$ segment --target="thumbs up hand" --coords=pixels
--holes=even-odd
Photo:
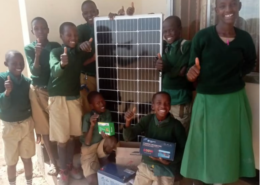
[[[159,52],[157,56],[158,56],[158,58],[156,62],[156,68],[158,71],[162,71],[163,69],[163,63],[162,58]]]
[[[134,2],[132,2],[131,7],[130,6],[127,10],[127,15],[131,16],[132,15],[134,14],[135,10],[134,6]]]
[[[91,128],[92,126],[93,128],[96,124],[99,117],[99,115],[95,113],[90,117]]]
[[[35,56],[38,57],[39,57],[42,51],[42,44],[41,44],[39,39],[37,39],[37,42],[35,48]]]
[[[92,50],[91,43],[92,45],[93,39],[94,38],[90,38],[89,41],[86,41],[80,44],[80,49],[83,51],[87,52],[91,52]]]
[[[9,96],[13,88],[13,84],[10,78],[10,76],[7,76],[7,80],[6,80],[4,85],[6,90],[5,91],[5,96]]]
[[[187,79],[191,82],[197,81],[196,80],[198,77],[200,73],[200,68],[201,70],[199,58],[196,58],[195,61],[195,65],[192,66],[189,70],[187,74]]]
[[[68,65],[68,58],[67,53],[67,49],[68,48],[64,47],[64,53],[60,56],[61,64],[60,64],[62,68],[63,68]]]
[[[125,15],[124,5],[123,7],[122,5],[122,8],[118,11],[118,15],[121,16],[121,15]]]
[[[131,120],[134,118],[136,110],[136,107],[132,108],[134,109],[128,111],[125,113],[126,127],[129,127],[131,123]]]

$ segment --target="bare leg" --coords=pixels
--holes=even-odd
[[[93,174],[87,177],[86,178],[88,184],[94,185],[98,185],[98,183],[97,174]]]
[[[27,159],[22,158],[22,159],[24,166],[25,172],[25,176],[27,183],[27,185],[31,185],[32,183],[33,170],[32,167],[32,162],[31,158]]]
[[[67,152],[66,154],[67,150],[67,143],[58,143],[58,152],[60,168],[60,172],[59,183],[57,184],[62,185],[68,185],[69,182],[68,175],[66,168],[66,162]]]
[[[8,178],[10,185],[15,185],[16,183],[16,164],[12,166],[7,166],[7,170]]]
[[[49,172],[47,173],[50,175],[55,175],[53,176],[57,175],[57,167],[55,159],[53,155],[53,153],[51,149],[49,137],[49,135],[42,135],[44,141],[44,145],[46,149],[48,155],[51,163],[51,167]]]

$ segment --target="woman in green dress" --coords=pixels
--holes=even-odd
[[[216,6],[215,10],[218,17],[218,24],[202,30],[196,34],[192,42],[190,64],[190,68],[187,74],[188,80],[192,82],[197,81],[197,95],[193,107],[192,117],[190,130],[182,162],[181,173],[184,177],[195,179],[207,183],[214,184],[231,183],[236,181],[241,177],[251,177],[255,176],[255,170],[252,143],[252,134],[251,130],[252,118],[250,107],[245,91],[245,83],[242,78],[254,69],[256,58],[256,51],[251,37],[248,33],[232,26],[237,18],[241,5],[240,0],[216,0]]]

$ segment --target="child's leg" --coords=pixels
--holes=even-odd
[[[7,166],[7,171],[9,184],[12,185],[16,185],[16,163],[15,165],[9,166]]]
[[[33,175],[32,162],[31,158],[26,159],[22,158],[21,158],[24,165],[25,172],[25,176],[27,183],[27,185],[32,185],[32,177]]]
[[[100,167],[100,166],[97,155],[97,149],[99,144],[98,143],[87,147],[83,146],[81,149],[81,164],[83,171],[83,173],[88,183],[89,184],[93,184],[93,185],[97,184],[97,172]]]
[[[174,185],[174,177],[170,177],[162,176],[161,177],[157,177],[157,180],[153,182],[153,184],[151,185]]]
[[[24,165],[25,172],[25,176],[27,183],[27,185],[31,185],[32,184],[32,180],[33,170],[31,156],[32,158],[35,154],[35,148],[34,129],[34,123],[32,118],[30,118],[26,120],[19,124],[21,131],[23,134],[22,139],[19,144],[19,153],[21,158]]]
[[[50,175],[56,175],[57,173],[57,169],[56,165],[57,167],[56,161],[53,155],[52,149],[50,144],[49,135],[42,135],[44,143],[44,145],[46,149],[48,155],[51,162],[51,166],[52,166],[49,172],[47,173]]]
[[[108,136],[108,137],[104,139],[100,142],[98,147],[97,150],[97,155],[99,159],[100,165],[103,166],[109,163],[108,156],[109,155],[116,149],[117,143],[117,139],[113,136]]]
[[[60,170],[62,171],[66,171],[67,154],[67,142],[65,143],[59,143],[57,144],[58,148],[58,152],[59,162]]]
[[[66,163],[69,168],[72,168],[73,157],[74,153],[74,146],[75,148],[74,139],[72,135],[67,143],[67,159]]]
[[[135,180],[134,181],[134,185],[152,185],[154,180],[156,179],[153,179],[154,175],[152,171],[149,170],[146,164],[142,163],[139,165],[138,166],[138,170],[136,174]]]

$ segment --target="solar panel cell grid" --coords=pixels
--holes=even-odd
[[[125,122],[124,117],[124,112],[136,106],[136,117],[132,122],[133,125],[138,123],[141,117],[147,114],[151,113],[151,101],[152,95],[161,89],[160,74],[155,68],[155,56],[162,51],[162,14],[154,15],[116,17],[115,20],[108,20],[108,18],[102,18],[100,17],[95,19],[96,44],[97,68],[97,77],[98,91],[102,93],[107,103],[107,108],[112,112],[112,120],[115,124],[116,133],[119,140],[123,140],[122,135],[123,126]],[[139,140],[141,136],[137,136],[136,140]]]

